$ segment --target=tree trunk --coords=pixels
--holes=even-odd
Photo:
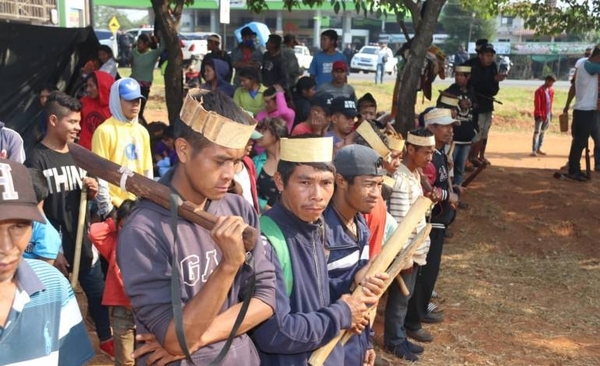
[[[168,63],[166,68],[164,77],[165,85],[165,97],[168,113],[169,123],[173,124],[178,117],[183,103],[183,90],[182,53],[177,28],[181,15],[177,16],[172,16],[169,8],[169,0],[152,0],[152,4],[155,15],[155,23],[160,33],[161,42],[165,42],[168,58]]]
[[[416,29],[414,38],[412,40],[407,62],[401,75],[397,75],[402,81],[398,93],[395,129],[406,138],[407,131],[414,129],[415,121],[415,107],[417,96],[416,90],[419,80],[427,51],[432,42],[432,38],[439,15],[445,0],[427,0],[423,16]]]

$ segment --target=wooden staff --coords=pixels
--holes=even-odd
[[[167,209],[170,209],[170,196],[171,192],[170,188],[144,176],[133,172],[123,171],[122,167],[110,161],[99,156],[75,143],[69,143],[69,150],[76,164],[83,169],[92,175],[100,178],[112,184],[119,186],[125,186],[127,191],[139,197],[147,199]],[[216,223],[216,217],[194,204],[188,201],[183,201],[178,208],[178,215],[183,218],[189,221],[197,224],[209,231],[213,229]],[[243,235],[244,246],[248,252],[254,248],[258,234],[256,229],[248,225],[244,230]],[[120,183],[124,180],[123,184]]]
[[[411,260],[414,253],[425,239],[429,236],[432,227],[431,224],[427,224],[415,237],[408,246],[410,249],[406,256],[398,256],[390,266],[386,272],[391,276],[388,279],[384,281],[384,288],[387,289],[391,285],[395,278],[399,285],[404,296],[411,295],[399,273],[410,264],[406,260]],[[370,318],[370,324],[373,324],[377,313],[377,303],[368,310],[367,316]],[[341,341],[344,346],[354,334],[354,333],[346,331]],[[401,289],[403,285],[405,289]],[[382,294],[385,292],[385,289]]]
[[[425,197],[421,196],[414,203],[398,227],[386,242],[380,254],[375,258],[367,271],[366,276],[372,276],[387,271],[390,266],[396,259],[404,261],[411,250],[415,245],[417,241],[412,241],[408,246],[404,246],[417,224],[422,220],[426,213],[432,205],[432,201]],[[339,341],[343,338],[347,330],[343,330],[337,336],[324,346],[313,352],[309,360],[309,364],[313,366],[322,366]],[[361,296],[363,293],[363,287],[359,285],[353,292],[353,296]]]
[[[82,182],[79,210],[77,232],[76,236],[74,256],[73,265],[73,269],[71,275],[71,286],[74,290],[77,285],[80,267],[82,247],[83,237],[85,230],[85,222],[87,207],[87,191],[86,187]]]
[[[487,167],[488,163],[483,162],[474,172],[469,175],[461,185],[464,187],[466,187]]]

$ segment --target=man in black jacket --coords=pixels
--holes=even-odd
[[[229,71],[224,79],[227,83],[231,83],[231,81],[233,74],[232,61],[230,55],[225,51],[220,49],[221,37],[217,34],[211,34],[207,39],[207,48],[210,52],[205,55],[202,61],[201,66],[201,75],[204,75],[205,66],[207,61],[213,59],[219,59],[227,63],[229,67]]]
[[[477,116],[479,132],[473,141],[470,155],[472,163],[477,166],[482,163],[490,163],[485,157],[485,152],[487,144],[488,136],[492,121],[494,106],[494,96],[499,92],[499,82],[506,78],[506,74],[498,73],[498,67],[494,60],[496,52],[492,44],[487,43],[481,46],[479,50],[477,59],[472,59],[467,62],[468,66],[472,67],[469,83],[475,94],[476,101],[474,107],[474,112]]]

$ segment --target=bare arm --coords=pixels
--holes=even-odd
[[[566,102],[565,106],[563,110],[563,113],[568,113],[569,108],[571,103],[575,96],[576,91],[574,82],[573,82],[570,87],[568,93]]]

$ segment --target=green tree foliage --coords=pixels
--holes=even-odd
[[[111,18],[114,16],[116,17],[122,29],[138,28],[140,24],[148,24],[149,21],[147,16],[139,20],[133,21],[128,18],[125,14],[114,8],[102,6],[94,6],[94,28],[101,29],[108,29],[108,24]]]
[[[578,34],[583,34],[600,29],[600,0],[523,0],[519,1],[503,0],[488,0],[491,7],[495,7],[503,14],[514,16],[518,16],[524,19],[526,27],[535,31],[541,35],[556,35],[564,32]]]
[[[440,22],[444,28],[445,33],[450,36],[444,43],[444,50],[449,53],[453,53],[457,51],[459,45],[463,45],[466,49],[467,42],[482,38],[492,41],[495,34],[495,23],[493,15],[489,11],[484,8],[480,8],[471,2],[465,4],[460,0],[448,0],[442,11],[440,18]]]

